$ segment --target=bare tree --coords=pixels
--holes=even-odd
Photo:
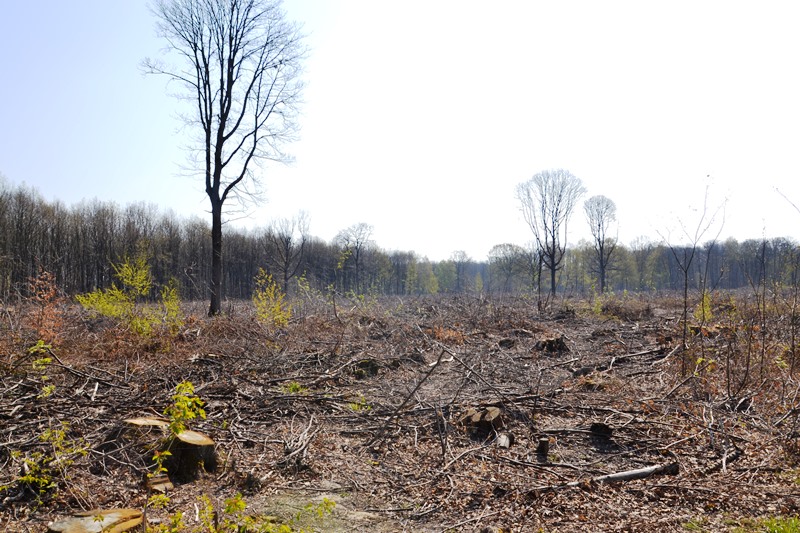
[[[155,0],[153,11],[157,18],[159,34],[167,41],[169,50],[177,54],[181,66],[168,67],[146,58],[144,65],[147,72],[166,75],[185,89],[183,97],[193,103],[195,111],[185,119],[199,130],[193,152],[203,155],[203,163],[197,166],[204,172],[205,190],[211,202],[212,226],[212,251],[210,316],[220,313],[222,290],[222,213],[224,203],[231,197],[247,195],[248,181],[253,179],[253,167],[269,160],[284,162],[287,158],[279,147],[296,134],[296,113],[302,86],[300,81],[301,63],[304,53],[298,26],[286,21],[278,0]]]
[[[363,256],[365,251],[372,243],[371,239],[373,228],[371,225],[362,222],[354,225],[344,230],[340,231],[335,240],[338,244],[342,246],[342,264],[352,260],[354,267],[354,289],[357,293],[361,293],[361,272],[363,264]]]
[[[702,240],[712,231],[716,228],[716,233],[712,239],[708,241],[709,249],[715,245],[724,226],[725,218],[725,202],[721,203],[712,213],[709,209],[709,189],[707,185],[705,192],[703,205],[693,231],[689,230],[684,222],[680,221],[683,238],[688,244],[683,246],[678,246],[672,243],[669,237],[659,234],[669,248],[682,275],[683,280],[682,341],[681,349],[686,350],[688,346],[688,317],[690,272]],[[705,298],[706,285],[708,272],[700,272],[700,282],[701,294]],[[681,374],[685,376],[687,369],[687,362],[684,355],[681,359]]]
[[[454,263],[456,276],[455,285],[455,292],[460,293],[465,292],[467,287],[466,280],[467,267],[473,261],[466,252],[462,250],[452,252],[450,260]]]
[[[523,216],[533,233],[544,265],[550,271],[551,295],[555,296],[557,287],[556,273],[561,267],[566,250],[567,224],[578,200],[586,191],[581,181],[567,170],[557,169],[544,171],[535,175],[528,181],[517,185],[516,194]]]
[[[288,294],[289,281],[296,275],[300,268],[308,239],[308,216],[304,211],[290,219],[284,218],[273,221],[265,234],[262,242],[267,254],[267,261],[271,267],[281,275],[282,285],[284,294]]]
[[[611,224],[616,221],[616,205],[612,200],[602,195],[595,195],[584,202],[584,210],[593,237],[594,245],[595,259],[601,294],[605,293],[607,273],[611,258],[617,244],[617,237],[609,237],[608,234]]]
[[[636,266],[637,274],[637,290],[644,290],[647,285],[646,280],[653,275],[648,276],[647,271],[648,260],[655,248],[655,244],[644,236],[639,236],[633,240],[630,246],[630,250]]]
[[[488,258],[491,277],[490,280],[497,279],[502,286],[498,289],[502,292],[511,292],[514,287],[514,280],[525,275],[529,267],[528,263],[529,259],[528,254],[524,248],[515,244],[505,243],[493,246],[488,254]]]

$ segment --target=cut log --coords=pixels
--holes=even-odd
[[[492,406],[485,409],[483,415],[482,420],[496,430],[505,426],[502,420],[502,413],[499,407]]]
[[[135,418],[125,419],[124,422],[131,425],[140,426],[149,426],[160,427],[165,428],[169,426],[169,421],[164,419],[152,417],[139,417]]]
[[[569,352],[569,349],[565,341],[565,337],[563,336],[540,340],[534,345],[534,350],[541,351],[552,353]]]
[[[147,478],[147,486],[151,491],[155,491],[164,493],[175,488],[172,483],[167,474],[162,474]]]

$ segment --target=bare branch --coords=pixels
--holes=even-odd
[[[297,128],[295,121],[302,85],[300,78],[302,61],[305,53],[299,28],[285,20],[278,0],[156,0],[153,12],[158,19],[158,30],[180,62],[181,67],[167,68],[149,60],[144,61],[145,72],[164,75],[179,83],[185,90],[185,97],[196,100],[196,116],[187,118],[188,123],[197,126],[202,135],[199,143],[205,155],[202,171],[212,211],[212,298],[210,313],[218,314],[222,274],[222,247],[221,214],[223,206],[231,195],[237,198],[249,196],[247,182],[255,180],[253,168],[266,161],[283,161],[287,158],[280,149],[281,145],[293,139]]]

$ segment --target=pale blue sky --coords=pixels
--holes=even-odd
[[[707,174],[712,176],[712,204],[728,198],[724,237],[753,238],[777,236],[800,237],[800,215],[775,191],[776,187],[800,206],[800,56],[799,10],[793,2],[676,1],[667,2],[384,0],[285,0],[284,8],[310,34],[301,140],[288,148],[297,160],[291,167],[269,167],[261,174],[266,201],[234,224],[256,226],[305,210],[310,214],[312,234],[327,239],[356,222],[373,224],[375,241],[384,249],[412,250],[437,260],[461,249],[480,261],[495,243],[524,244],[532,238],[517,209],[513,187],[541,170],[563,166],[582,179],[590,194],[605,194],[618,204],[619,238],[626,243],[641,235],[678,234],[676,220],[693,229],[696,219],[687,206],[702,204]],[[12,183],[33,185],[47,198],[71,204],[86,198],[154,202],[183,216],[206,216],[208,201],[198,181],[180,176],[182,133],[175,113],[178,105],[164,79],[142,75],[139,65],[144,57],[157,57],[163,44],[155,37],[154,20],[143,0],[91,0],[23,2],[3,0],[0,21],[0,172]],[[572,241],[588,236],[581,210],[571,221]]]

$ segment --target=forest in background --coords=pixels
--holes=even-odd
[[[175,279],[183,300],[208,299],[211,251],[210,223],[197,217],[185,219],[151,204],[136,203],[122,207],[111,201],[90,200],[71,206],[45,200],[35,189],[0,185],[0,297],[7,299],[26,294],[29,280],[43,270],[53,273],[58,286],[70,295],[109,287],[115,280],[113,264],[142,254],[148,258],[156,289]],[[477,260],[456,249],[448,260],[432,261],[411,251],[385,250],[371,239],[372,228],[365,222],[343,229],[331,243],[308,234],[306,220],[300,216],[290,220],[279,220],[256,231],[227,226],[223,255],[225,296],[231,299],[250,299],[259,269],[263,268],[290,294],[297,290],[298,281],[309,288],[358,294],[399,295],[476,292],[516,294],[550,288],[532,248],[504,242],[492,247],[485,260]],[[616,243],[607,274],[607,289],[613,291],[666,291],[683,289],[686,281],[691,289],[732,289],[769,284],[797,285],[799,246],[790,238],[711,241],[684,246],[641,238],[628,245]],[[594,245],[583,240],[569,247],[559,277],[559,293],[582,295],[598,291]]]

